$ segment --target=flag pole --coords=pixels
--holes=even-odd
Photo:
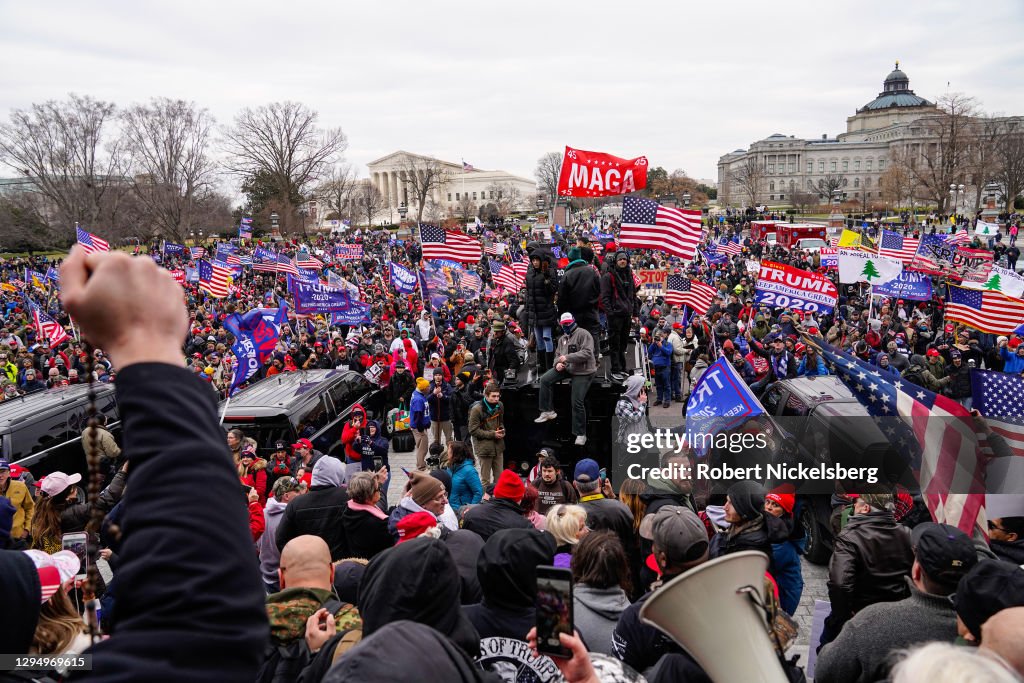
[[[435,337],[438,337],[435,320],[432,309],[432,305],[428,298],[424,284],[424,279],[423,275],[424,269],[423,264],[425,260],[423,252],[423,247],[421,229],[421,224],[417,221],[416,228],[416,238],[419,244],[420,252],[420,266],[417,271],[417,278],[419,282],[422,302],[424,310],[429,312],[432,330]]]

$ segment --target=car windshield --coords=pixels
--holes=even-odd
[[[827,246],[827,244],[824,240],[813,238],[815,239],[803,239],[799,241],[799,247],[805,249],[812,248],[822,248]]]

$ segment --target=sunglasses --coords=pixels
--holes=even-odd
[[[1004,533],[1008,533],[1006,529],[1002,527],[996,525],[994,521],[988,519],[987,524],[989,530],[998,530]]]

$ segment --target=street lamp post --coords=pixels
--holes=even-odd
[[[954,217],[958,214],[957,208],[959,200],[962,198],[965,192],[965,186],[962,184],[951,184],[950,186],[951,208],[950,215]]]
[[[272,233],[279,233],[279,214],[274,210],[270,215]]]
[[[686,191],[682,195],[684,206],[685,208],[689,208],[691,200],[691,196],[690,192]]]
[[[400,229],[404,227],[405,220],[408,212],[408,208],[405,202],[401,202],[398,208],[398,212],[400,217]]]

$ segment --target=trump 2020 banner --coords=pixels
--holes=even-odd
[[[347,290],[343,288],[336,288],[316,282],[307,282],[290,277],[290,288],[294,297],[295,307],[295,312],[299,314],[309,314],[348,311],[352,305],[352,301]]]
[[[835,285],[825,276],[776,262],[764,261],[761,265],[756,288],[755,301],[776,308],[789,308],[797,310],[826,313],[830,313],[837,303],[838,291]]]
[[[566,146],[558,183],[558,195],[566,197],[595,197],[621,195],[645,188],[647,183],[648,160],[643,156],[630,159],[620,158],[609,154],[576,149]]]
[[[894,279],[872,287],[872,293],[910,300],[927,301],[932,298],[932,288],[930,276],[924,273],[909,271],[903,271]]]
[[[390,262],[390,278],[392,286],[397,293],[406,295],[411,294],[416,291],[418,284],[416,273],[394,262]]]

